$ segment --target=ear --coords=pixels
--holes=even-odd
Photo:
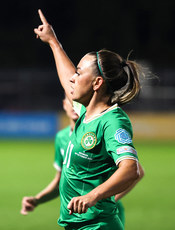
[[[98,76],[98,78],[97,76],[93,82],[93,90],[95,91],[99,90],[99,89],[102,85],[104,83],[104,79],[100,76]]]

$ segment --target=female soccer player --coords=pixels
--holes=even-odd
[[[128,102],[136,96],[140,89],[137,64],[131,61],[126,61],[117,54],[108,50],[104,50],[89,53],[82,58],[76,68],[65,53],[53,30],[40,10],[38,11],[43,24],[33,31],[43,42],[47,42],[50,46],[53,52],[60,81],[70,101],[75,101],[74,105],[79,113],[80,117],[77,121],[66,150],[66,155],[64,159],[60,185],[61,209],[58,223],[66,229],[123,229],[123,226],[118,216],[114,196],[125,191],[137,181],[139,177],[139,171],[137,153],[132,142],[132,128],[128,117],[119,106]]]
[[[57,171],[55,177],[47,187],[36,195],[37,196],[29,196],[23,197],[22,202],[21,214],[24,215],[28,215],[29,212],[34,211],[37,206],[41,204],[49,201],[55,198],[59,195],[59,184],[61,176],[61,172],[65,154],[64,151],[64,147],[69,141],[72,132],[75,126],[75,122],[77,121],[78,117],[78,116],[73,109],[72,105],[70,103],[66,97],[63,101],[63,107],[69,119],[70,123],[70,125],[65,128],[57,133],[55,139],[55,155],[54,166]],[[118,215],[123,225],[125,224],[125,220],[124,209],[122,203],[119,199],[120,199],[128,192],[133,188],[131,187],[126,191],[120,194],[117,194],[115,197],[116,204],[118,211],[117,215]],[[139,165],[141,173],[138,181],[137,182],[143,177],[143,170],[140,164]]]
[[[74,128],[75,124],[75,123],[79,117],[78,116],[73,109],[73,108],[68,99],[66,97],[63,101],[63,107],[69,119],[70,123],[70,125],[60,131],[56,134],[55,141],[55,155],[54,166],[57,171],[55,176],[53,180],[49,183],[49,185],[35,196],[27,196],[23,197],[22,202],[21,214],[23,215],[27,215],[28,213],[32,211],[39,205],[55,198],[59,195],[59,184],[61,176],[61,173],[64,156],[64,146],[69,142],[70,136]]]

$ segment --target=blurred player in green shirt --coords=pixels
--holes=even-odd
[[[60,182],[62,166],[64,154],[64,146],[69,142],[70,136],[74,128],[76,122],[78,118],[78,116],[73,109],[73,108],[69,101],[65,98],[63,101],[63,107],[69,119],[70,123],[70,125],[56,134],[55,141],[55,155],[54,166],[57,172],[54,179],[51,182],[45,189],[40,192],[35,196],[32,196],[24,197],[22,201],[22,205],[21,214],[26,215],[29,213],[27,212],[33,211],[38,205],[53,199],[59,196],[59,182]]]

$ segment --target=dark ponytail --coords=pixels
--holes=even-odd
[[[92,52],[88,54],[95,56],[94,67],[94,74],[99,75],[101,75],[104,79],[106,83],[107,87],[107,94],[111,95],[110,99],[110,103],[113,104],[117,103],[121,105],[125,104],[132,100],[139,92],[140,91],[140,87],[139,76],[141,72],[139,65],[136,62],[128,60],[125,61],[121,56],[116,53],[106,50],[100,50],[98,53]],[[102,75],[103,72],[103,77]]]
[[[126,85],[121,89],[117,91],[114,91],[114,94],[112,98],[110,99],[114,100],[110,102],[115,103],[117,102],[120,105],[126,104],[127,103],[137,96],[140,90],[140,87],[139,76],[141,72],[141,71],[138,64],[136,62],[127,60],[129,61],[126,61],[126,66],[123,67],[125,72],[126,72],[128,76],[128,80]]]

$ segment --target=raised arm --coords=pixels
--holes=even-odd
[[[63,49],[63,48],[59,41],[58,40],[56,35],[52,27],[47,21],[41,10],[39,9],[38,11],[40,19],[41,19],[42,25],[38,26],[38,28],[35,28],[34,31],[37,37],[38,38],[39,38],[44,42],[49,44],[53,53],[56,65],[58,76],[62,85],[69,100],[72,101],[72,98],[70,92],[71,92],[70,83],[70,79],[75,73],[76,69],[75,67]]]

